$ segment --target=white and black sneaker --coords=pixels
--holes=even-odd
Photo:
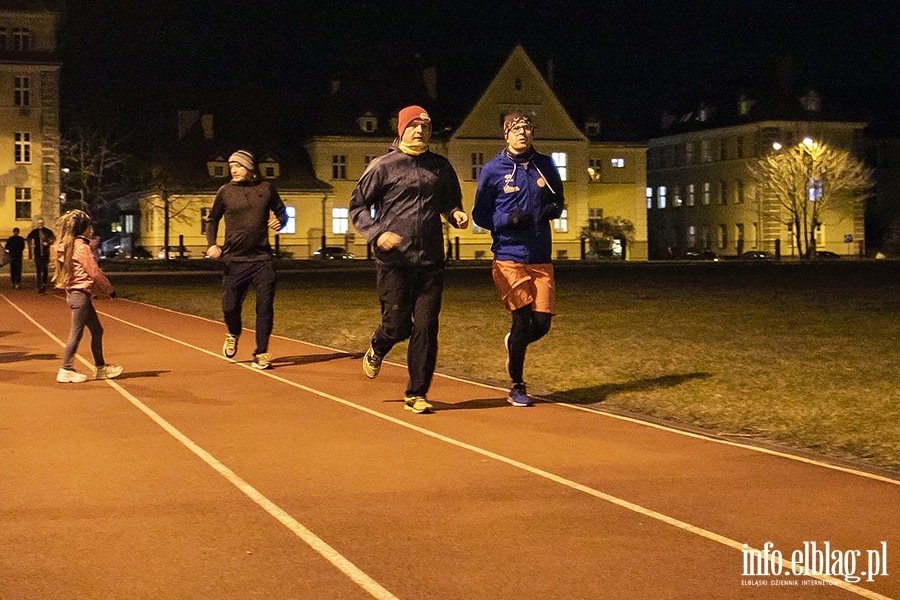
[[[233,335],[229,333],[226,336],[222,351],[224,356],[227,358],[232,358],[236,355],[239,336]]]

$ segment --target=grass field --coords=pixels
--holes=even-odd
[[[832,263],[564,264],[557,266],[558,292],[557,313],[549,336],[529,348],[525,374],[531,392],[560,401],[601,406],[611,410],[645,415],[721,434],[768,441],[900,472],[900,262],[841,261]],[[275,333],[352,352],[363,352],[379,317],[372,267],[357,264],[279,273]],[[441,323],[438,371],[505,386],[503,336],[509,325],[508,313],[497,302],[488,266],[448,268]],[[219,279],[215,273],[145,276],[122,273],[111,277],[124,297],[221,320]],[[253,297],[245,303],[245,325],[253,327]],[[388,359],[403,363],[406,346],[395,348]]]

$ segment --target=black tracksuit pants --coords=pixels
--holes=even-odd
[[[372,346],[376,355],[383,357],[399,342],[409,339],[407,362],[409,378],[406,396],[425,396],[430,388],[437,358],[439,318],[444,280],[444,265],[428,266],[406,266],[400,267],[377,264],[377,289],[382,309],[382,323],[372,336]]]
[[[243,302],[249,289],[254,289],[256,297],[256,348],[253,355],[267,353],[269,338],[273,329],[274,313],[273,307],[276,284],[274,262],[270,259],[255,261],[229,261],[224,263],[224,269],[222,302],[224,318],[229,333],[236,336],[240,335],[242,331],[241,315]]]

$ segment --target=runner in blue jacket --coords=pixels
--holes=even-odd
[[[555,297],[555,281],[551,257],[552,252],[551,221],[560,217],[564,208],[563,185],[555,165],[550,157],[536,151],[533,146],[533,124],[528,116],[514,112],[504,118],[504,136],[508,146],[486,165],[481,171],[472,214],[474,223],[492,233],[493,277],[504,305],[512,313],[512,325],[504,340],[507,352],[507,368],[513,384],[507,400],[515,406],[529,406],[534,403],[527,394],[523,373],[527,346],[549,332]]]

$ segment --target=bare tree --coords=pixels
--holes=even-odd
[[[846,151],[807,138],[791,148],[777,148],[772,152],[761,157],[749,167],[749,172],[760,193],[774,197],[787,212],[788,218],[785,222],[795,232],[800,256],[814,258],[816,251],[816,231],[822,220],[825,209],[853,212],[861,207],[872,189],[872,172]]]
[[[105,214],[108,201],[120,192],[126,177],[126,168],[130,155],[120,151],[121,140],[115,141],[100,131],[77,128],[67,137],[61,140],[60,151],[63,174],[62,186],[66,194],[67,203],[72,207],[85,210],[96,216]]]
[[[170,234],[171,222],[191,223],[194,219],[192,212],[198,210],[198,201],[196,197],[186,192],[186,188],[178,177],[171,172],[170,167],[157,165],[151,169],[150,186],[155,192],[145,198],[147,206],[163,211],[164,236],[163,252],[165,260],[169,260]]]

